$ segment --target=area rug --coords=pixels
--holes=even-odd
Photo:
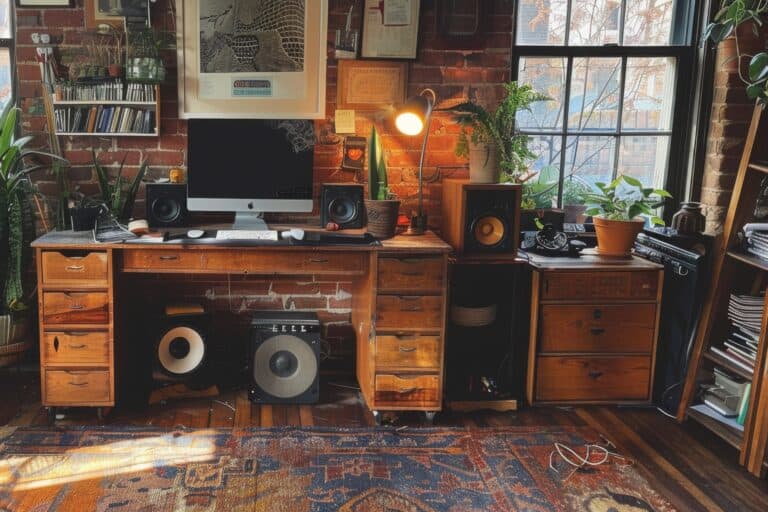
[[[602,441],[597,433],[585,427],[462,429],[352,429],[296,428],[213,430],[164,430],[137,428],[84,428],[71,429],[0,428],[0,511],[187,511],[342,512],[407,511],[487,512],[584,510],[591,511],[668,511],[674,508],[651,488],[634,467],[617,461],[577,471],[555,459],[556,472],[550,468],[550,454],[556,441],[575,448]]]

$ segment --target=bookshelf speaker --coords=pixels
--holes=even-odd
[[[146,217],[150,227],[176,227],[183,226],[187,223],[189,215],[187,208],[187,185],[174,183],[148,183],[146,186]]]
[[[364,216],[363,203],[363,186],[359,184],[323,184],[321,195],[321,225],[324,226],[330,222],[338,224],[340,229],[355,228],[362,228],[364,224],[363,220]]]

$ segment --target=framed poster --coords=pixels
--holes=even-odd
[[[420,0],[388,0],[384,2],[377,0],[364,0],[362,41],[361,56],[365,58],[398,59],[416,59],[417,53]]]
[[[338,64],[337,103],[337,109],[372,110],[381,110],[405,102],[407,83],[407,62],[364,61],[340,60]]]
[[[122,28],[125,14],[122,14],[118,9],[122,8],[123,4],[134,4],[138,1],[144,3],[144,9],[146,9],[146,4],[147,0],[85,0],[84,7],[85,12],[86,28],[97,29],[99,25],[106,24],[114,26],[118,28]]]
[[[73,0],[16,0],[16,5],[23,8],[26,7],[32,8],[39,7],[73,7]]]
[[[178,0],[177,5],[177,31],[179,115],[181,119],[200,118],[311,119],[324,117],[327,46],[327,0],[296,0],[289,2],[274,0],[255,2],[248,0]]]

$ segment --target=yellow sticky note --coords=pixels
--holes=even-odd
[[[355,133],[355,111],[350,109],[337,109],[335,112],[335,133],[340,134]]]

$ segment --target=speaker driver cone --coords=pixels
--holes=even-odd
[[[178,201],[172,198],[166,197],[162,197],[154,200],[151,206],[152,213],[154,214],[155,218],[162,222],[169,223],[175,221],[181,213],[182,209]]]
[[[491,247],[496,245],[503,241],[507,233],[506,224],[502,219],[494,215],[485,215],[478,218],[475,222],[472,230],[475,240],[480,244],[487,247]]]
[[[254,382],[267,393],[279,398],[290,398],[301,395],[314,383],[318,370],[316,356],[311,346],[305,341],[297,337],[289,335],[279,335],[270,338],[263,342],[254,352],[252,369]]]
[[[352,221],[357,216],[357,209],[354,202],[349,198],[343,197],[333,199],[329,204],[328,209],[329,219],[335,223],[342,224]]]
[[[201,366],[205,357],[206,348],[204,340],[198,331],[190,327],[184,326],[177,326],[165,332],[157,346],[157,358],[163,371],[173,375],[184,375],[192,373]]]

